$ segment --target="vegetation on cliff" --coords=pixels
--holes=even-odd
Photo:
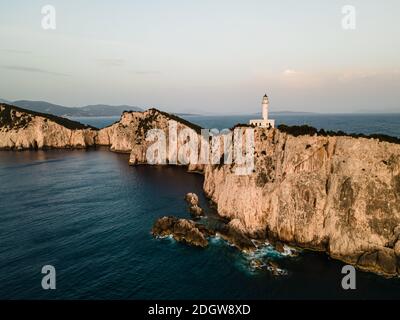
[[[312,135],[323,136],[346,136],[356,138],[378,139],[380,141],[388,142],[393,143],[400,144],[400,140],[399,138],[383,134],[375,134],[367,135],[359,133],[360,134],[355,134],[348,133],[341,131],[334,131],[321,129],[319,130],[314,127],[306,125],[299,125],[289,126],[282,124],[277,127],[282,132],[284,132],[296,137],[306,135],[314,136]]]
[[[35,116],[39,116],[45,118],[65,127],[72,130],[79,129],[89,129],[98,130],[97,128],[79,123],[68,119],[48,114],[37,112],[6,104],[0,104],[0,109],[2,109],[0,112],[0,127],[6,127],[10,129],[18,129],[22,128]],[[17,112],[27,114],[23,118],[15,116]]]

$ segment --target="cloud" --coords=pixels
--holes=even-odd
[[[287,69],[285,70],[284,70],[283,74],[286,75],[293,75],[297,73],[298,72],[292,69]]]
[[[326,79],[324,75],[320,73],[309,73],[292,69],[286,69],[280,74],[279,81],[286,86],[296,88],[306,88],[319,87],[324,83]]]
[[[1,66],[1,68],[9,70],[25,72],[36,73],[46,74],[50,75],[59,76],[71,76],[63,73],[55,72],[43,69],[31,67],[21,66],[9,65],[11,66]]]

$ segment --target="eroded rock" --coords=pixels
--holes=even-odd
[[[191,214],[194,218],[197,218],[203,215],[204,211],[203,210],[199,205],[199,200],[198,196],[194,193],[188,193],[185,197],[185,199],[188,204],[188,209]]]
[[[193,246],[202,247],[207,247],[208,243],[205,233],[204,227],[197,225],[194,221],[185,219],[181,219],[174,217],[168,217],[168,216],[157,219],[153,226],[152,231],[153,236],[166,236],[171,235],[177,241],[186,243]]]
[[[216,230],[219,235],[224,239],[236,247],[240,250],[247,251],[253,251],[257,248],[251,239],[247,234],[244,227],[240,220],[235,219],[226,224],[221,224],[217,230]]]

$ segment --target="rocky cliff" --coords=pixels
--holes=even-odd
[[[278,130],[256,128],[255,133],[255,168],[252,174],[247,176],[238,176],[233,173],[234,165],[226,166],[206,166],[205,171],[204,191],[216,203],[219,214],[231,220],[238,230],[256,238],[269,237],[306,248],[325,251],[332,257],[355,265],[362,269],[391,276],[400,274],[400,144],[382,142],[377,139],[356,138],[345,136],[331,136],[305,135],[296,137]]]
[[[6,104],[0,104],[0,149],[19,149],[70,148],[84,148],[98,145],[109,146],[111,151],[126,153],[131,153],[131,164],[146,163],[146,149],[154,141],[146,141],[146,133],[151,129],[163,130],[168,138],[169,134],[168,122],[173,121],[177,123],[177,131],[188,129],[196,135],[201,131],[199,127],[173,115],[154,109],[150,109],[144,112],[134,111],[124,112],[118,122],[101,130],[64,118],[48,114],[40,113]]]
[[[220,215],[231,220],[230,228],[253,238],[271,238],[302,247],[326,252],[332,257],[355,265],[361,269],[392,276],[400,274],[400,144],[381,141],[377,138],[351,137],[343,134],[319,135],[315,132],[296,136],[277,129],[255,128],[255,166],[251,175],[235,175],[235,165],[210,165],[202,166],[190,164],[189,169],[201,169],[204,173],[204,192],[216,205]],[[145,140],[146,130],[155,128],[163,130],[168,137],[168,121],[172,119],[170,115],[152,109],[142,113],[130,112],[123,115],[120,122],[103,131],[107,133],[103,144],[110,144],[113,150],[130,152],[130,164],[146,163],[146,150],[150,143]],[[198,134],[200,129],[178,119],[178,131],[188,127]],[[178,148],[183,144],[178,141]]]
[[[229,230],[254,238],[268,238],[307,248],[326,252],[332,257],[355,265],[361,269],[391,276],[400,275],[400,145],[395,138],[386,142],[376,138],[352,137],[341,134],[319,134],[313,131],[304,134],[293,134],[284,130],[255,128],[255,165],[251,175],[235,175],[236,164],[200,165],[189,163],[189,169],[204,172],[204,192],[216,205],[220,215],[230,220]],[[119,122],[100,130],[61,118],[32,112],[0,103],[0,148],[14,149],[84,147],[95,145],[107,145],[113,151],[130,153],[130,164],[146,164],[146,149],[155,142],[146,140],[146,133],[151,129],[159,129],[166,134],[168,145],[170,138],[169,123],[172,119],[177,125],[177,131],[188,130],[199,138],[200,128],[175,116],[153,109],[142,112],[124,112]],[[166,163],[184,164],[178,160],[174,162],[171,153],[166,154]],[[184,145],[188,140],[181,140],[171,139],[178,148]]]
[[[0,104],[0,149],[16,149],[20,150],[25,149],[65,148],[84,148],[95,145],[95,141],[97,134],[97,129],[63,118],[31,111],[5,104]]]
[[[189,170],[199,170],[204,172],[204,192],[216,205],[220,215],[231,220],[230,228],[253,238],[270,238],[306,248],[323,251],[332,257],[355,265],[361,269],[392,276],[400,274],[400,144],[381,141],[377,138],[351,137],[343,134],[319,135],[313,131],[308,134],[290,134],[278,129],[255,128],[255,166],[251,175],[235,175],[235,165],[201,165],[189,164]],[[146,150],[152,142],[145,141],[146,132],[150,129],[161,129],[169,139],[168,124],[169,120],[177,120],[178,131],[189,129],[199,134],[200,128],[153,108],[145,112],[128,112],[123,114],[120,122],[100,131],[97,143],[111,146],[111,150],[130,153],[130,164],[146,164]],[[185,141],[177,141],[178,149]]]
[[[146,163],[146,152],[149,146],[154,144],[155,140],[146,140],[146,134],[152,129],[157,129],[162,131],[165,135],[166,149],[168,147],[170,132],[169,122],[172,121],[176,123],[177,132],[184,130],[189,130],[194,135],[198,135],[201,128],[173,115],[163,112],[153,108],[142,112],[124,112],[121,117],[120,121],[106,128],[100,130],[96,142],[97,144],[110,146],[110,150],[117,152],[130,153],[130,164],[142,164]],[[175,140],[177,144],[182,145],[184,141]],[[171,159],[167,153],[166,157],[167,161]]]

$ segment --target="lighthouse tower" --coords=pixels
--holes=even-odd
[[[267,128],[274,128],[275,126],[275,120],[270,120],[269,117],[269,99],[267,95],[265,94],[262,100],[262,115],[263,119],[250,120],[250,125]]]
[[[265,94],[262,101],[262,114],[263,120],[268,120],[269,104],[269,100],[267,95]]]

